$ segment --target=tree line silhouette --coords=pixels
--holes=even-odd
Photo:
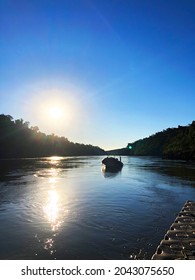
[[[13,116],[1,114],[0,117],[0,158],[7,158],[30,157],[37,157],[54,156],[52,155],[61,156],[71,156],[94,155],[104,155],[106,151],[96,146],[74,143],[70,141],[64,137],[59,137],[53,134],[47,135],[44,133],[40,132],[38,126],[33,126],[29,127],[30,124],[22,119],[13,120]]]
[[[158,132],[146,138],[138,140],[132,143],[128,143],[127,147],[120,149],[105,152],[104,150],[96,146],[74,143],[63,137],[59,137],[53,134],[50,135],[40,132],[38,126],[33,126],[29,127],[30,124],[22,119],[13,120],[13,116],[1,114],[0,117],[0,158],[38,157],[53,156],[53,155],[64,156],[100,155],[111,154],[139,156],[159,156],[165,158],[172,159],[195,160],[195,120],[187,126],[179,126],[176,128],[169,128],[160,132]]]
[[[155,156],[160,156],[164,158],[171,159],[195,160],[195,121],[187,126],[180,126],[180,125],[176,128],[169,128],[143,139],[136,141],[132,143],[129,143],[125,149],[121,149],[121,153],[128,155]]]

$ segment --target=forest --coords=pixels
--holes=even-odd
[[[158,156],[169,159],[193,160],[195,160],[195,120],[192,123],[186,126],[180,126],[180,125],[176,128],[169,128],[160,132],[158,132],[151,136],[134,142],[133,143],[129,143],[125,149],[121,149],[121,153],[126,155],[149,156]]]
[[[36,157],[55,156],[73,156],[96,155],[114,154],[117,155],[142,156],[157,156],[169,159],[195,160],[195,121],[186,126],[179,126],[176,128],[168,128],[165,130],[156,133],[146,138],[138,140],[132,143],[130,143],[124,148],[105,152],[104,150],[96,146],[74,143],[64,137],[60,137],[53,134],[50,135],[40,132],[37,126],[30,127],[30,124],[22,119],[13,120],[13,116],[1,114],[0,117],[0,158]]]
[[[98,155],[104,155],[106,151],[96,146],[82,144],[70,142],[67,138],[63,137],[59,137],[53,134],[47,135],[44,133],[40,132],[38,126],[30,127],[29,121],[28,123],[21,119],[14,120],[12,116],[8,115],[0,114],[0,158],[8,158],[31,157],[60,156],[69,156]]]

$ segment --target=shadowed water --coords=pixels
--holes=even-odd
[[[177,161],[166,161],[158,158],[146,157],[141,158],[135,157],[123,157],[124,166],[121,172],[114,174],[101,172],[101,161],[104,157],[51,157],[49,158],[0,160],[0,259],[142,259],[150,259],[160,241],[178,213],[186,200],[195,200],[195,165]]]

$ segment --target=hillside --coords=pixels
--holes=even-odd
[[[195,159],[195,120],[190,125],[186,126],[179,126],[176,128],[169,128],[155,134],[151,136],[127,145],[127,150],[129,155],[145,155],[160,156],[164,158],[176,159],[193,160]]]
[[[110,154],[133,155],[140,156],[159,156],[164,158],[173,159],[191,160],[195,160],[195,120],[190,125],[186,126],[179,126],[176,128],[169,128],[143,139],[136,141],[132,143],[128,143],[127,147],[125,148],[112,151],[109,151]]]
[[[63,137],[59,137],[53,134],[51,135],[47,135],[39,131],[39,129],[37,126],[29,128],[29,122],[25,122],[21,119],[13,120],[12,116],[8,115],[0,114],[0,158],[7,158],[30,157],[40,157],[56,155],[62,156],[66,156],[97,155],[104,155],[105,151],[95,146],[76,143],[70,142],[67,138]]]
[[[104,150],[96,146],[74,143],[63,137],[59,137],[53,134],[50,135],[40,132],[38,127],[29,127],[29,122],[25,122],[21,119],[15,120],[9,115],[0,114],[0,158],[27,157],[39,157],[56,155],[63,156],[97,155],[114,154],[123,155],[146,156],[158,156],[171,159],[195,160],[195,120],[187,126],[179,126],[176,128],[169,128],[143,139],[138,140],[132,143],[128,143],[126,148],[119,149],[105,152]]]

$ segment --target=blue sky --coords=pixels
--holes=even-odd
[[[187,125],[194,120],[195,90],[195,1],[191,0],[88,0],[0,0],[0,113],[13,115],[14,119],[22,118],[33,126],[37,125],[41,131],[47,134],[55,133],[60,136],[64,136],[74,142],[96,145],[106,149],[125,147],[128,143],[148,136],[169,127],[176,127],[180,125]],[[53,105],[63,112],[59,118],[52,116],[49,112]]]

